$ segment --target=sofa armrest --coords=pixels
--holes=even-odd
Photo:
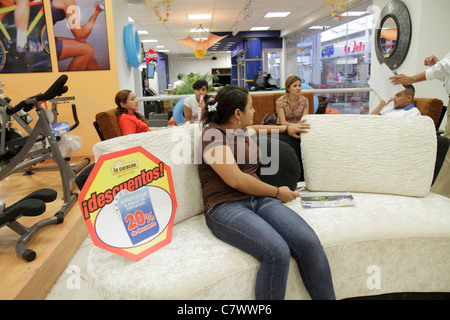
[[[428,116],[433,119],[436,129],[440,129],[437,126],[439,122],[440,119],[443,106],[443,101],[439,99],[431,98],[415,98],[414,101],[415,105],[420,111],[422,115],[424,115]]]

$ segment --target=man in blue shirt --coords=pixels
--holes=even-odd
[[[415,88],[411,85],[405,85],[405,90],[401,91],[396,94],[386,103],[383,99],[380,103],[371,113],[372,114],[386,115],[399,117],[412,116],[416,116],[421,115],[420,111],[415,106],[413,102],[415,94]],[[392,100],[394,106],[389,105]]]

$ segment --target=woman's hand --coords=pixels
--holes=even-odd
[[[287,129],[287,134],[292,137],[299,139],[300,137],[300,133],[307,133],[308,131],[311,127],[306,121],[306,119],[302,119],[298,124],[299,125],[289,125]]]
[[[200,99],[198,103],[199,108],[204,109],[206,105],[205,101],[203,100],[205,99]]]
[[[295,199],[299,196],[299,193],[297,192],[292,191],[286,186],[282,186],[284,187],[279,187],[279,192],[276,198],[285,203],[289,202]]]

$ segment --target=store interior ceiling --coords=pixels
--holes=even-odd
[[[329,1],[313,0],[281,0],[277,1],[269,0],[171,0],[169,12],[163,6],[159,6],[159,18],[153,8],[145,5],[145,0],[128,0],[128,10],[130,22],[134,24],[140,33],[140,38],[144,45],[145,50],[153,49],[170,54],[192,54],[194,50],[175,40],[185,38],[190,35],[194,37],[203,37],[208,35],[208,31],[212,33],[228,33],[227,37],[223,39],[216,45],[208,49],[208,53],[229,51],[241,41],[239,35],[252,30],[255,27],[268,27],[267,31],[279,31],[297,23],[302,20],[306,20],[310,17],[323,16],[327,14],[331,16],[331,10]],[[291,12],[285,17],[278,17],[268,18],[264,16],[270,12]],[[211,14],[211,19],[187,19],[190,14]],[[168,17],[168,21],[162,21]],[[203,29],[199,28],[200,24]]]

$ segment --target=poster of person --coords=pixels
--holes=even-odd
[[[55,40],[58,62],[58,68],[60,72],[69,71],[104,70],[110,70],[107,30],[105,12],[105,0],[50,0],[52,19],[54,27]]]
[[[49,52],[48,37],[43,0],[0,0],[0,73],[52,72],[51,59]]]

